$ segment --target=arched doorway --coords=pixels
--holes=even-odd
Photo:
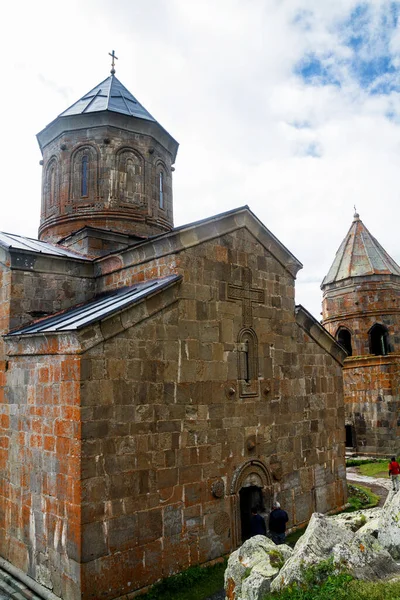
[[[231,487],[232,524],[233,540],[234,547],[238,546],[250,537],[250,526],[251,510],[253,506],[258,506],[261,513],[264,509],[269,510],[273,499],[272,477],[267,467],[262,461],[257,459],[248,461],[236,470],[233,476]]]

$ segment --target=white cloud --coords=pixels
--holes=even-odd
[[[246,204],[304,264],[297,288],[297,299],[319,317],[321,293],[318,285],[328,270],[337,249],[351,223],[354,203],[366,225],[395,259],[400,260],[400,244],[398,240],[400,141],[398,92],[371,95],[360,84],[354,70],[355,49],[347,45],[350,13],[360,4],[354,0],[326,2],[319,0],[132,0],[88,0],[84,3],[73,0],[68,4],[46,0],[35,3],[27,1],[3,9],[4,21],[10,25],[0,44],[2,56],[7,58],[4,77],[6,91],[2,93],[3,122],[1,230],[36,236],[39,217],[40,195],[40,155],[34,135],[68,106],[109,74],[109,52],[114,48],[118,57],[117,76],[180,143],[174,184],[176,225]],[[389,0],[369,0],[369,16],[359,27],[365,43],[357,56],[365,61],[390,50],[393,64],[398,64],[400,53],[400,29],[382,29],[382,11],[389,15]],[[317,56],[332,78],[338,78],[340,85],[313,85],[296,76],[294,69],[305,56]],[[382,74],[375,84],[386,84],[399,76],[395,73]]]

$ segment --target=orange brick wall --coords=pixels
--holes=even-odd
[[[3,402],[0,406],[0,554],[32,577],[64,598],[74,599],[79,597],[80,581],[80,503],[81,495],[80,472],[80,395],[79,386],[80,372],[79,359],[74,356],[63,355],[33,356],[10,356],[4,376],[5,382]]]

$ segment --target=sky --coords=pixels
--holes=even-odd
[[[400,263],[400,239],[398,227],[400,212],[400,2],[385,0],[150,0],[71,0],[67,3],[56,0],[24,0],[2,6],[0,48],[4,73],[0,97],[2,122],[0,230],[37,238],[40,207],[41,181],[40,152],[35,135],[59,114],[109,75],[111,50],[117,54],[116,76],[180,144],[174,174],[175,225],[181,225],[247,204],[256,215],[304,265],[296,282],[296,299],[320,320],[322,294],[319,286],[351,224],[355,205],[365,225],[395,260]]]

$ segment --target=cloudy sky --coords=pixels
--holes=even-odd
[[[298,276],[296,299],[319,318],[321,295],[319,287],[352,220],[355,204],[365,225],[398,263],[400,259],[399,215],[400,173],[400,2],[385,0],[186,0],[51,0],[25,0],[2,7],[2,31],[0,45],[3,69],[1,95],[3,143],[1,153],[1,211],[0,230],[36,237],[39,222],[41,155],[34,135],[77,99],[109,75],[111,49],[118,55],[117,77],[180,143],[174,180],[175,224],[179,225],[246,204],[305,266]]]

